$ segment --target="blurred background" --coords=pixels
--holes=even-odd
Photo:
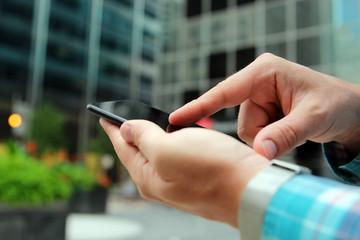
[[[99,126],[97,118],[90,115],[86,110],[86,104],[91,102],[121,99],[136,99],[170,112],[197,97],[227,77],[246,66],[262,53],[269,52],[327,74],[333,75],[355,84],[360,84],[360,0],[0,0],[0,179],[5,177],[1,173],[12,173],[26,168],[23,162],[12,168],[1,161],[11,163],[20,158],[42,164],[52,171],[56,171],[72,188],[67,192],[55,193],[48,199],[30,195],[29,200],[25,202],[24,188],[29,186],[24,179],[33,172],[28,170],[17,180],[0,180],[0,210],[8,213],[15,203],[19,219],[10,215],[0,218],[0,237],[26,229],[25,220],[29,205],[38,207],[58,200],[72,202],[71,210],[67,209],[65,218],[60,225],[65,226],[67,232],[58,234],[60,239],[192,239],[238,239],[238,233],[228,226],[208,221],[140,199],[127,173],[119,163],[107,137]],[[309,166],[318,175],[333,177],[321,156],[321,149],[318,144],[307,143],[282,158]],[[221,110],[213,116],[213,128],[236,137],[236,122],[238,107]],[[78,203],[86,198],[98,198],[104,203]],[[9,239],[42,239],[41,237],[27,238],[20,234]],[[103,230],[111,225],[108,221],[115,223],[114,230]],[[43,228],[52,229],[43,224],[46,218],[41,218]],[[81,222],[89,225],[80,226]],[[3,234],[1,229],[8,229]],[[45,178],[38,181],[44,183]]]

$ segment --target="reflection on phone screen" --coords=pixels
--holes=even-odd
[[[95,109],[87,107],[89,110],[98,115],[106,119],[119,125],[128,120],[137,119],[142,119],[151,121],[158,125],[167,132],[172,132],[180,129],[184,127],[175,126],[170,124],[168,120],[169,114],[163,111],[140,102],[129,100],[120,100],[116,101],[100,102],[92,104],[95,108]],[[194,127],[201,127],[196,125],[191,126]]]

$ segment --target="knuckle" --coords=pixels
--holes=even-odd
[[[135,131],[133,131],[133,139],[136,146],[140,146],[142,143],[142,138],[144,131],[143,129],[138,129]]]
[[[242,139],[246,137],[247,133],[246,135],[246,128],[244,127],[239,126],[237,129],[237,133],[240,139],[241,138]]]
[[[162,161],[166,160],[172,157],[171,154],[168,153],[169,148],[171,148],[171,143],[170,141],[166,139],[166,135],[165,138],[161,139],[157,139],[156,148],[151,154],[151,160],[157,167],[157,165],[162,163]]]
[[[271,63],[277,60],[279,58],[274,55],[275,54],[269,53],[262,53],[262,54],[258,56],[255,60],[257,62],[262,62],[269,63],[269,62]]]
[[[218,84],[214,87],[218,89],[217,90],[219,95],[217,99],[216,100],[217,104],[222,105],[224,105],[227,101],[227,93],[226,89],[227,85],[227,80],[229,79],[226,79],[222,81],[218,83],[216,83]]]
[[[150,192],[145,189],[141,187],[138,187],[138,190],[141,197],[145,199],[152,200],[153,198],[152,194],[148,193]]]
[[[147,182],[141,181],[143,182],[138,182],[137,181],[136,186],[141,197],[145,199],[152,200],[156,200],[156,198]]]
[[[259,66],[263,67],[266,74],[271,76],[275,76],[277,72],[280,65],[279,62],[281,58],[280,58],[276,56],[271,53],[263,53],[255,59],[254,63],[258,65]],[[270,80],[272,78],[266,78]]]
[[[237,133],[240,139],[245,142],[249,145],[251,146],[253,142],[254,138],[250,133],[249,134],[248,128],[240,126],[239,126],[237,130]]]
[[[161,196],[161,198],[169,200],[173,198],[172,197],[174,193],[177,189],[174,187],[169,183],[161,185],[157,189],[157,195],[160,196]]]
[[[278,128],[282,136],[283,142],[287,148],[287,149],[291,149],[295,147],[299,141],[300,139],[296,130],[291,126],[287,124],[285,124],[280,128]]]

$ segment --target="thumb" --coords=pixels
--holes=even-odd
[[[306,124],[306,119],[299,117],[295,117],[295,114],[290,114],[279,120],[263,128],[256,136],[254,140],[253,147],[256,152],[264,156],[269,159],[273,159],[282,155],[290,151],[296,147],[304,143],[308,137],[309,129],[308,124]]]
[[[145,154],[153,152],[153,148],[165,133],[159,126],[149,121],[143,120],[130,120],[121,125],[120,132],[122,137],[129,143],[135,146],[142,152]]]

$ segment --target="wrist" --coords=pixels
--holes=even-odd
[[[355,124],[351,127],[345,132],[342,135],[338,136],[336,140],[335,141],[339,143],[345,147],[351,152],[355,154],[360,154],[360,123],[356,124]]]
[[[296,175],[305,173],[306,174],[310,173],[309,169],[293,164],[276,160],[272,160],[270,166],[259,172],[248,184],[245,189],[241,198],[239,209],[239,227],[241,235],[241,239],[247,240],[250,239],[260,239],[261,237],[263,221],[267,208],[272,198],[282,185]]]
[[[232,195],[231,199],[235,201],[231,201],[231,209],[229,209],[229,212],[225,213],[229,217],[228,223],[235,228],[238,228],[238,211],[239,203],[242,197],[244,191],[249,182],[254,178],[257,174],[270,166],[270,161],[264,157],[254,152],[254,153],[248,156],[242,161],[237,164],[237,167],[233,168],[234,172],[233,176],[235,176],[232,181],[233,183],[230,189]],[[229,199],[226,199],[227,204],[229,204]]]
[[[352,117],[348,117],[348,119],[354,118],[353,119],[353,123],[342,133],[336,136],[332,141],[338,142],[339,143],[355,154],[359,154],[360,152],[360,88],[359,86],[347,83],[350,90],[349,94],[348,94],[350,99],[348,105],[348,111],[350,111],[352,115]]]

